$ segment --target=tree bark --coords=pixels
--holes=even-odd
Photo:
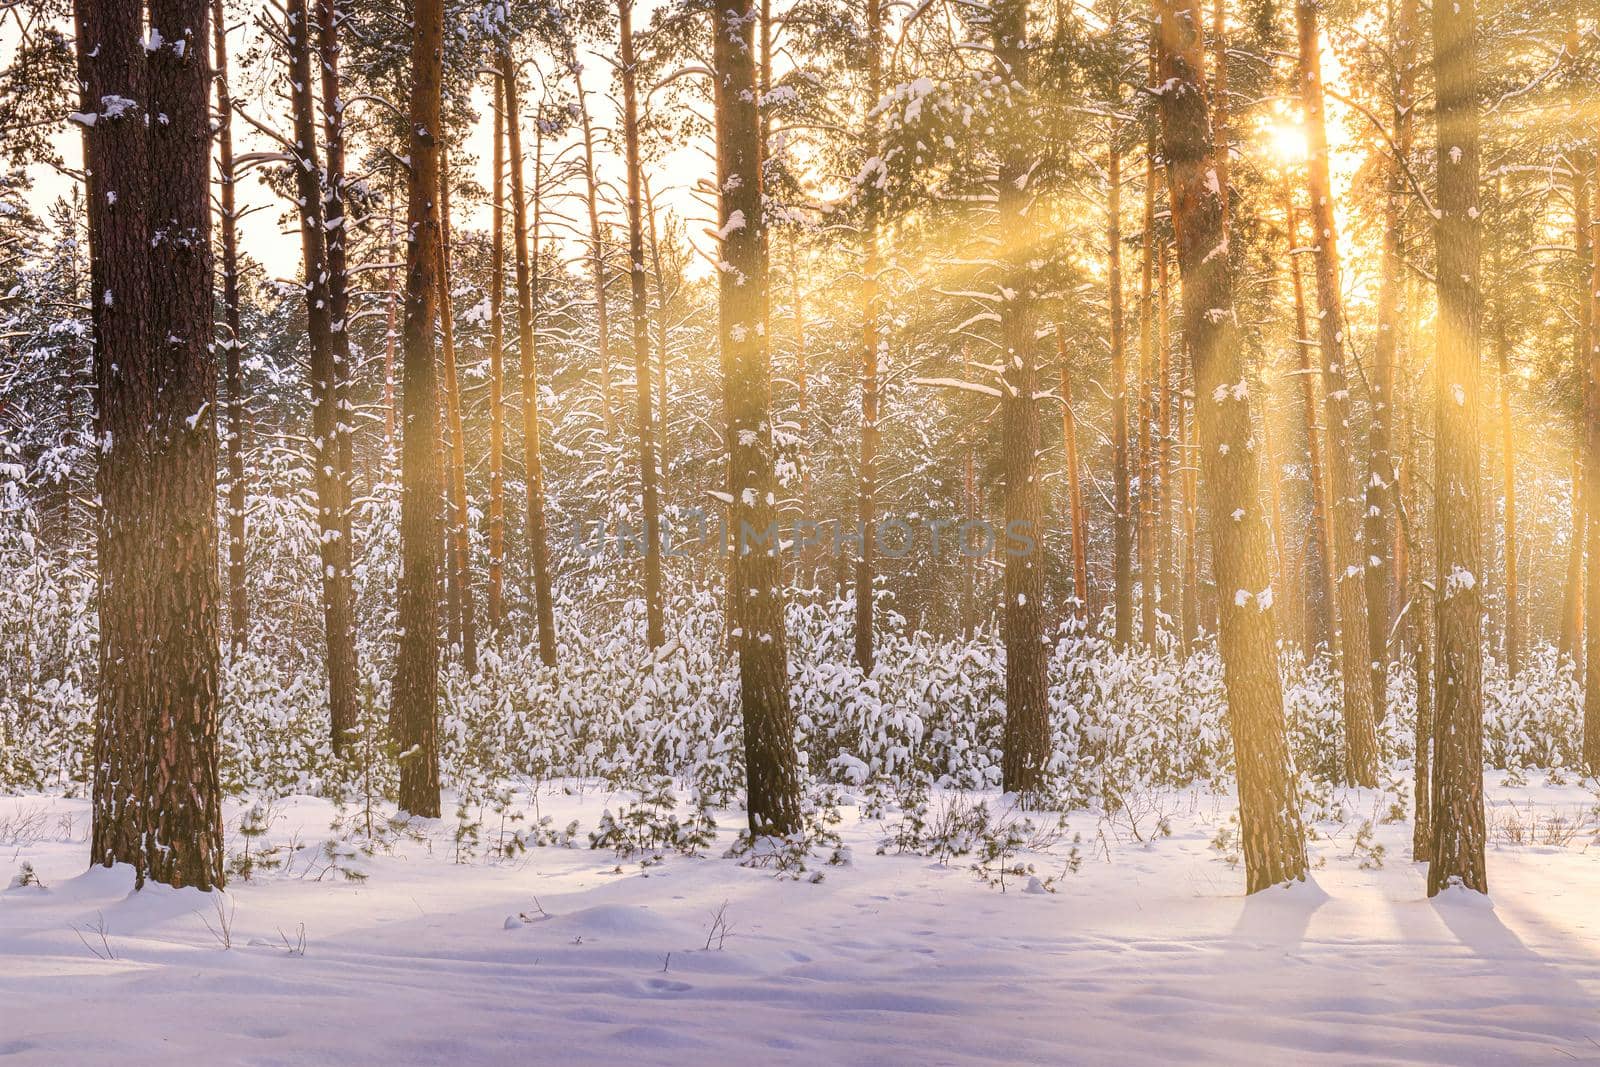
[[[1319,318],[1318,337],[1323,369],[1330,521],[1338,614],[1347,777],[1353,785],[1376,786],[1378,756],[1373,709],[1373,673],[1364,576],[1366,561],[1361,540],[1362,495],[1350,437],[1351,402],[1347,370],[1345,326],[1324,114],[1317,14],[1319,0],[1296,0],[1302,106],[1308,147],[1307,176],[1315,255]]]
[[[501,83],[505,93],[512,202],[516,284],[518,345],[522,369],[524,456],[527,499],[527,534],[534,590],[533,598],[541,662],[548,667],[556,664],[556,642],[546,516],[538,389],[538,362],[535,328],[535,299],[536,271],[530,258],[528,225],[520,125],[519,95],[516,66],[508,43],[501,42],[497,56]],[[538,126],[535,159],[535,211],[541,194],[543,125]],[[535,244],[538,236],[537,214],[532,235]]]
[[[1126,344],[1122,284],[1121,186],[1122,174],[1118,127],[1114,118],[1108,128],[1107,279],[1110,328],[1114,498],[1114,642],[1120,648],[1126,648],[1132,639],[1132,562],[1134,526],[1130,487]]]
[[[862,284],[861,419],[859,464],[858,521],[862,534],[855,570],[855,660],[864,674],[871,674],[874,656],[874,561],[877,471],[880,349],[884,346],[879,295],[879,220],[882,204],[881,192],[870,176],[861,186],[864,203]],[[866,0],[866,38],[864,45],[868,73],[867,100],[863,139],[871,159],[879,158],[879,140],[876,111],[882,92],[882,0]]]
[[[1267,523],[1260,496],[1260,465],[1254,453],[1252,415],[1233,294],[1234,281],[1223,229],[1224,204],[1204,90],[1203,18],[1198,0],[1154,0],[1160,93],[1158,100],[1170,196],[1178,242],[1185,334],[1191,341],[1197,394],[1197,439],[1201,454],[1219,599],[1219,640],[1239,782],[1241,834],[1249,892],[1305,877],[1306,859],[1296,783],[1286,739],[1273,626]]]
[[[247,487],[243,456],[245,441],[243,384],[241,370],[242,335],[238,263],[236,175],[232,130],[232,102],[230,93],[224,0],[211,0],[213,59],[216,80],[219,199],[219,219],[221,224],[223,309],[227,336],[218,344],[225,352],[225,377],[228,426],[226,444],[229,489],[226,510],[228,522],[228,571],[230,642],[235,652],[245,649],[248,638],[249,614],[246,573],[246,523]]]
[[[713,14],[713,69],[716,91],[718,222],[722,248],[719,276],[719,338],[724,376],[735,544],[731,594],[739,668],[746,765],[748,825],[752,835],[791,833],[799,827],[800,788],[793,715],[788,696],[786,635],[775,517],[776,459],[772,437],[770,372],[766,337],[761,329],[769,293],[769,267],[761,176],[760,118],[756,94],[755,21],[749,0],[731,0]]]
[[[208,890],[224,882],[217,740],[219,649],[214,328],[210,231],[210,131],[207,0],[153,0],[146,35],[140,5],[80,0],[75,9],[86,162],[100,446],[100,679],[94,741],[92,863],[133,865],[137,879]]]
[[[591,119],[580,73],[577,77],[577,91],[584,152],[585,199],[590,230],[590,262],[594,292],[597,335],[597,358],[600,378],[604,439],[608,445],[615,441],[616,419],[610,364],[608,305],[604,235],[599,216],[599,195]]]
[[[645,541],[644,576],[648,645],[654,650],[665,643],[663,612],[659,496],[657,478],[651,356],[649,337],[648,282],[645,265],[642,178],[635,58],[631,22],[633,0],[619,0],[620,52],[620,76],[623,94],[623,126],[628,188],[629,242],[632,326],[635,362],[637,431]]]
[[[1476,0],[1457,0],[1432,7],[1438,174],[1435,232],[1437,249],[1435,522],[1437,559],[1437,681],[1429,896],[1454,883],[1485,893],[1481,654],[1482,639],[1480,461],[1479,130],[1475,44]]]
[[[466,460],[458,365],[454,335],[451,267],[450,172],[446,138],[438,137],[440,183],[439,192],[439,232],[437,276],[438,293],[437,302],[441,333],[443,364],[443,388],[449,440],[448,469],[450,562],[453,574],[454,600],[460,614],[463,665],[470,676],[477,671],[477,631],[470,561],[470,504],[466,487]]]
[[[392,731],[400,752],[399,808],[414,815],[432,818],[440,814],[437,721],[439,649],[439,594],[443,533],[440,513],[445,491],[439,448],[437,363],[433,331],[439,288],[437,273],[441,248],[440,147],[443,135],[442,104],[443,0],[415,0],[412,32],[407,265],[403,330],[403,382],[401,545],[402,567],[398,597],[399,641],[393,689]]]
[[[1087,627],[1093,619],[1087,567],[1087,524],[1081,487],[1075,423],[1064,328],[1058,324],[1056,334],[1062,408],[1063,458],[1068,495],[1068,511],[1072,553],[1075,606],[1072,614]]]
[[[1040,437],[1031,268],[1027,260],[1033,230],[1026,211],[1033,197],[1026,188],[1036,162],[1026,130],[1031,106],[1026,0],[997,0],[991,12],[994,56],[1008,83],[1011,135],[1004,138],[995,193],[1003,271],[1000,331],[1004,364],[1001,407],[1006,539],[1004,574],[1003,636],[1006,653],[1006,708],[1002,760],[1003,789],[1028,795],[1042,790],[1052,748],[1046,680],[1047,651],[1043,631],[1044,587],[1042,505],[1038,467]]]
[[[486,605],[491,641],[496,638],[503,625],[505,529],[504,477],[503,473],[506,411],[504,379],[505,169],[505,134],[506,114],[504,89],[497,73],[493,79],[493,160],[491,225],[492,229],[489,288],[490,317],[489,361],[490,415],[488,537],[488,558],[489,580]]]

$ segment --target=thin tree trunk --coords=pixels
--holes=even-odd
[[[770,374],[766,338],[760,329],[769,295],[769,266],[761,176],[760,118],[756,92],[755,26],[750,0],[732,0],[713,13],[713,68],[716,92],[718,218],[723,266],[719,273],[719,339],[723,365],[735,537],[732,581],[746,765],[748,822],[751,834],[789,834],[800,826],[799,774],[793,715],[788,698],[787,655],[780,565],[775,528],[776,457],[771,433]]]
[[[1134,522],[1132,512],[1130,477],[1126,350],[1122,281],[1121,189],[1122,175],[1118,125],[1112,118],[1108,130],[1109,149],[1107,217],[1108,295],[1110,326],[1114,499],[1114,641],[1119,648],[1126,648],[1132,639],[1132,565]]]
[[[1154,364],[1154,243],[1156,175],[1153,150],[1148,153],[1145,174],[1143,235],[1141,245],[1141,276],[1139,314],[1140,338],[1140,369],[1139,432],[1141,449],[1139,483],[1139,561],[1141,596],[1141,639],[1145,648],[1152,650],[1156,647],[1156,573],[1157,559],[1155,537],[1156,470],[1154,432],[1155,419],[1154,404],[1155,375]]]
[[[489,286],[490,322],[489,356],[490,422],[488,531],[488,567],[487,614],[491,639],[495,640],[503,624],[505,527],[504,478],[503,473],[506,411],[504,382],[505,164],[505,104],[503,87],[497,75],[493,80],[493,123],[492,230]]]
[[[668,332],[667,319],[669,298],[660,252],[655,209],[647,173],[642,178],[653,274],[655,278],[656,300],[655,324],[657,337],[656,390],[658,414],[656,439],[661,497],[667,497],[667,475],[669,464],[668,437]]]
[[[1353,785],[1376,786],[1378,756],[1373,709],[1372,673],[1364,576],[1366,561],[1361,540],[1362,494],[1350,437],[1351,404],[1346,361],[1345,320],[1339,276],[1339,261],[1324,116],[1316,0],[1297,0],[1296,13],[1300,58],[1301,98],[1308,146],[1307,175],[1314,244],[1319,317],[1318,336],[1323,371],[1330,517],[1338,614],[1347,777]]]
[[[1435,4],[1432,9],[1438,174],[1435,230],[1437,251],[1435,516],[1437,561],[1437,683],[1432,803],[1433,837],[1428,879],[1429,896],[1454,883],[1487,893],[1484,854],[1482,639],[1480,460],[1479,125],[1475,58],[1475,0],[1456,0],[1451,4]]]
[[[1249,893],[1306,876],[1306,858],[1296,785],[1286,738],[1272,615],[1268,531],[1259,488],[1260,466],[1252,448],[1253,426],[1239,327],[1234,312],[1233,273],[1228,257],[1217,253],[1224,245],[1224,197],[1215,164],[1215,150],[1203,87],[1204,45],[1199,0],[1154,0],[1160,83],[1169,87],[1157,97],[1178,246],[1185,333],[1192,347],[1197,398],[1197,434],[1206,486],[1220,610],[1219,642],[1239,779],[1241,833]]]
[[[445,490],[439,452],[437,365],[433,331],[439,285],[436,274],[440,259],[441,209],[437,199],[441,187],[443,0],[415,0],[412,38],[409,161],[408,244],[404,325],[401,538],[402,570],[398,595],[399,642],[393,689],[392,731],[400,752],[399,809],[429,819],[440,814],[437,721],[439,649],[439,586],[443,542],[440,512]]]
[[[1072,548],[1075,605],[1074,614],[1085,626],[1091,625],[1092,611],[1087,562],[1087,525],[1081,486],[1075,423],[1064,328],[1058,324],[1056,334],[1062,408],[1063,456],[1068,494],[1068,509]]]
[[[522,371],[524,457],[527,499],[527,534],[534,588],[534,604],[541,662],[549,667],[556,664],[556,642],[547,534],[538,391],[538,363],[535,328],[535,264],[530,261],[529,238],[521,140],[519,96],[516,66],[508,43],[501,42],[498,53],[499,76],[505,94],[512,203],[516,285],[518,342]],[[542,183],[542,124],[538,126],[535,156],[535,224],[532,235],[535,244],[538,237],[537,213]]]
[[[636,413],[645,541],[644,574],[648,645],[653,649],[665,644],[663,613],[660,544],[660,513],[655,446],[654,403],[652,399],[647,278],[644,262],[644,230],[642,186],[642,162],[639,142],[636,67],[631,24],[632,0],[619,0],[620,48],[620,76],[623,94],[623,126],[628,186],[629,249],[637,407]]]
[[[343,754],[349,733],[357,726],[356,661],[353,629],[349,540],[346,534],[348,489],[342,482],[341,433],[340,335],[335,332],[335,313],[330,285],[329,240],[324,173],[318,160],[316,108],[312,80],[313,50],[307,0],[288,0],[284,10],[289,69],[289,90],[296,155],[294,166],[300,225],[312,399],[313,459],[320,541],[319,546],[332,750]]]
[[[1583,605],[1585,661],[1585,685],[1583,758],[1586,769],[1592,774],[1600,770],[1600,241],[1590,240],[1590,260],[1588,334],[1586,406],[1587,428],[1584,499],[1587,510],[1585,529],[1587,565]],[[1600,217],[1600,179],[1592,182],[1595,194],[1591,217]],[[1597,137],[1595,158],[1600,161],[1600,137]]]
[[[590,262],[595,301],[597,336],[597,356],[600,379],[604,438],[608,446],[615,441],[616,419],[610,363],[608,305],[606,286],[606,261],[603,231],[599,215],[599,193],[595,162],[594,143],[591,119],[580,73],[577,77],[577,93],[584,151],[585,196],[590,232]]]
[[[1304,630],[1307,645],[1313,649],[1317,644],[1334,642],[1332,613],[1335,600],[1333,570],[1327,533],[1321,440],[1317,418],[1316,387],[1309,354],[1308,321],[1303,280],[1296,256],[1299,239],[1298,218],[1288,184],[1284,183],[1282,197],[1288,250],[1286,264],[1290,274],[1295,310],[1295,349],[1308,458],[1308,487],[1310,519],[1304,556],[1305,598]]]
[[[229,490],[227,507],[228,527],[228,569],[230,640],[235,652],[244,649],[248,640],[249,616],[246,575],[246,512],[247,490],[244,465],[244,403],[240,353],[242,346],[238,261],[236,183],[224,0],[212,0],[213,59],[216,79],[222,266],[223,307],[227,336],[220,345],[225,348],[225,375],[228,428],[226,437]]]
[[[855,660],[865,675],[871,673],[874,656],[874,562],[879,398],[880,349],[884,347],[879,299],[879,217],[882,206],[880,192],[872,181],[863,184],[864,205],[862,286],[861,419],[859,466],[858,521],[862,535],[855,571]],[[866,38],[864,45],[868,70],[868,109],[864,121],[864,141],[871,158],[879,157],[876,111],[882,92],[882,12],[880,0],[866,0]]]
[[[1398,0],[1398,15],[1392,26],[1397,72],[1392,138],[1395,157],[1386,159],[1386,186],[1383,213],[1374,366],[1370,381],[1372,412],[1369,434],[1372,472],[1367,484],[1364,541],[1368,558],[1365,578],[1375,722],[1381,723],[1387,715],[1388,637],[1394,576],[1391,569],[1390,546],[1395,543],[1393,494],[1399,457],[1392,456],[1394,367],[1400,326],[1400,288],[1403,284],[1405,245],[1404,218],[1407,196],[1402,168],[1411,154],[1417,51],[1417,0]]]
[[[1158,298],[1157,303],[1157,365],[1158,385],[1157,414],[1159,426],[1157,433],[1157,542],[1160,610],[1170,623],[1180,615],[1179,593],[1172,513],[1174,462],[1174,386],[1171,362],[1171,307],[1170,248],[1164,239],[1157,247]]]
[[[439,137],[440,188],[439,193],[440,226],[437,277],[443,361],[444,395],[450,445],[448,464],[451,524],[450,531],[452,568],[460,613],[463,664],[469,676],[477,672],[477,631],[470,561],[470,503],[466,488],[466,461],[458,366],[454,338],[451,266],[450,175],[447,141]]]

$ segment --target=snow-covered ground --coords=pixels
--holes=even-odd
[[[39,882],[0,893],[0,1063],[590,1063],[1541,1062],[1600,1061],[1600,855],[1594,794],[1578,785],[1511,785],[1493,774],[1489,872],[1494,898],[1424,898],[1423,868],[1409,861],[1410,822],[1376,822],[1369,838],[1359,828],[1390,801],[1353,793],[1348,820],[1318,823],[1316,884],[1245,898],[1225,840],[1231,799],[1192,792],[1166,798],[1141,821],[1140,837],[1165,813],[1172,833],[1141,844],[1128,821],[1069,817],[1080,865],[1067,871],[1071,836],[1024,860],[1058,879],[1055,893],[1029,892],[1026,878],[998,890],[972,873],[971,860],[876,854],[886,823],[843,808],[849,865],[823,868],[823,881],[785,879],[722,857],[739,815],[719,813],[720,841],[704,855],[643,866],[585,846],[535,848],[513,859],[458,862],[453,818],[372,855],[334,861],[323,851],[334,809],[309,797],[278,802],[252,848],[299,843],[288,866],[236,880],[226,896],[132,886],[126,870],[85,870],[86,804],[52,797],[0,797],[0,861],[8,879],[28,862]],[[540,795],[541,811],[591,830],[614,796],[596,792]]]

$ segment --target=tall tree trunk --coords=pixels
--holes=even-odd
[[[1456,0],[1432,7],[1438,174],[1435,233],[1437,249],[1435,522],[1437,561],[1437,680],[1432,817],[1433,844],[1428,877],[1429,896],[1454,883],[1485,893],[1481,651],[1482,623],[1479,462],[1480,456],[1479,127],[1475,0]]]
[[[1004,566],[1003,636],[1006,653],[1006,708],[1002,760],[1003,787],[1008,792],[1028,794],[1042,790],[1052,747],[1046,684],[1047,651],[1043,633],[1044,586],[1042,507],[1038,470],[1040,436],[1031,268],[1027,261],[1033,227],[1026,213],[1032,198],[1026,187],[1037,163],[1028,130],[1031,99],[1027,31],[1027,0],[997,0],[990,15],[994,57],[1008,84],[1008,117],[1013,127],[1002,148],[996,190],[999,244],[1005,273],[1001,283],[1000,328],[1004,363],[1001,446],[1004,468],[1004,510],[1007,538]]]
[[[312,78],[313,44],[306,0],[287,0],[285,10],[289,71],[289,90],[296,157],[294,166],[300,226],[312,398],[313,461],[320,540],[319,548],[332,747],[336,754],[344,751],[348,735],[357,725],[356,662],[353,629],[349,540],[345,532],[348,489],[342,481],[341,435],[339,338],[336,334],[328,257],[330,228],[323,212],[326,205],[325,181],[317,150],[317,120]]]
[[[505,93],[497,75],[493,80],[493,124],[492,229],[489,288],[490,317],[489,361],[490,415],[488,537],[489,583],[487,593],[487,613],[491,640],[495,640],[503,624],[505,528],[504,477],[503,473],[506,411],[504,380],[505,166]]]
[[[432,818],[440,814],[437,721],[439,650],[439,592],[443,533],[440,513],[445,491],[439,447],[437,363],[433,329],[437,305],[441,236],[441,208],[437,199],[441,187],[443,0],[416,0],[413,10],[407,231],[408,241],[404,321],[401,540],[402,571],[398,593],[399,640],[393,689],[392,731],[400,752],[399,808],[414,815]]]
[[[1495,337],[1500,391],[1500,421],[1503,481],[1505,613],[1505,655],[1509,676],[1515,680],[1521,667],[1521,637],[1517,555],[1518,541],[1516,486],[1516,458],[1511,396],[1512,378],[1509,367],[1509,344],[1504,304],[1502,300],[1496,319]]]
[[[353,604],[349,565],[354,556],[351,508],[354,487],[353,406],[350,395],[352,356],[349,328],[350,282],[346,246],[349,222],[346,216],[346,153],[343,102],[339,83],[340,28],[343,0],[317,0],[315,8],[326,155],[321,221],[324,229],[330,334],[332,339],[337,483],[339,494],[338,524],[345,562],[344,584],[346,601]],[[350,656],[353,665],[355,660],[353,635]]]
[[[1122,285],[1121,185],[1122,175],[1118,125],[1113,118],[1108,127],[1107,279],[1110,326],[1114,499],[1114,641],[1119,648],[1126,648],[1132,639],[1132,562],[1134,530],[1130,486],[1126,345]]]
[[[527,534],[534,588],[534,605],[541,662],[550,667],[556,664],[556,642],[546,516],[538,389],[538,363],[535,329],[535,299],[536,271],[529,252],[530,238],[524,180],[517,68],[508,43],[501,42],[497,56],[500,80],[505,94],[515,252],[518,344],[522,370],[524,457],[527,499]],[[538,236],[537,213],[542,180],[542,124],[538,126],[535,156],[535,225],[531,236],[536,244]]]
[[[1324,113],[1317,16],[1319,0],[1296,0],[1302,106],[1308,147],[1307,176],[1315,255],[1319,319],[1318,337],[1323,369],[1330,521],[1337,597],[1347,777],[1353,785],[1376,786],[1378,754],[1373,711],[1372,673],[1364,575],[1366,562],[1361,541],[1361,517],[1364,505],[1350,435],[1351,400],[1346,367],[1346,339]]]
[[[629,249],[637,407],[636,414],[645,541],[644,574],[648,645],[653,649],[665,644],[663,613],[660,543],[660,513],[655,446],[654,403],[652,399],[647,278],[644,257],[644,211],[635,59],[631,24],[632,0],[618,0],[620,35],[620,75],[623,93],[623,126],[628,187]]]
[[[1240,329],[1234,312],[1233,275],[1223,232],[1224,202],[1203,86],[1204,46],[1199,0],[1154,0],[1160,83],[1167,87],[1158,97],[1170,195],[1178,241],[1185,334],[1192,347],[1197,399],[1197,433],[1208,500],[1210,529],[1220,603],[1219,638],[1239,780],[1241,834],[1249,893],[1306,876],[1306,859],[1296,783],[1286,740],[1273,625],[1267,524],[1259,488],[1260,466],[1253,449],[1253,426]]]
[[[656,301],[655,321],[657,354],[656,366],[657,426],[656,441],[658,460],[659,495],[664,498],[668,495],[666,486],[669,458],[667,371],[668,367],[668,312],[669,296],[661,258],[654,202],[652,197],[647,174],[641,174],[650,247],[652,273],[655,279]]]
[[[470,504],[466,487],[466,460],[459,376],[454,335],[451,267],[450,172],[447,140],[438,137],[440,183],[439,192],[439,233],[437,279],[439,290],[437,301],[442,340],[444,397],[450,448],[448,462],[450,513],[450,555],[456,599],[460,613],[463,665],[470,676],[477,671],[477,635],[470,562]]]
[[[776,459],[772,437],[770,372],[766,338],[760,329],[769,297],[769,265],[762,191],[759,106],[756,97],[756,60],[751,0],[731,0],[713,13],[713,68],[716,92],[718,224],[722,239],[719,279],[719,338],[724,376],[735,540],[732,581],[746,765],[748,823],[752,834],[789,834],[799,827],[800,788],[793,713],[788,700],[787,654],[780,565],[775,525]]]
[[[1179,398],[1178,440],[1181,470],[1179,475],[1183,545],[1180,616],[1182,647],[1185,655],[1192,650],[1199,636],[1199,567],[1197,479],[1199,459],[1195,445],[1194,390],[1191,359],[1185,361],[1184,387]],[[1279,511],[1274,478],[1272,501],[1272,521],[1275,535],[1278,528]],[[1271,456],[1270,439],[1263,450]],[[1281,563],[1277,573],[1281,585]],[[1263,417],[1263,433],[1266,434],[1266,421]]]
[[[219,650],[214,329],[210,232],[210,134],[207,0],[153,0],[146,36],[140,5],[80,0],[75,9],[86,161],[99,432],[100,682],[95,726],[91,863],[133,865],[136,879],[209,890],[224,883],[217,745]]]
[[[1584,463],[1585,480],[1584,499],[1587,511],[1585,530],[1587,566],[1583,606],[1583,635],[1585,650],[1585,682],[1583,760],[1589,773],[1600,771],[1600,242],[1590,238],[1589,308],[1586,365],[1587,370],[1586,397],[1587,436]],[[1592,182],[1595,194],[1591,218],[1600,217],[1600,179]],[[1600,161],[1600,137],[1597,137],[1595,158]]]
[[[978,628],[977,609],[977,574],[979,553],[969,551],[963,534],[961,553],[961,585],[960,624],[963,639],[970,640]],[[976,461],[975,448],[969,440],[962,443],[963,456],[962,530],[974,529],[980,513],[976,480]],[[971,370],[970,348],[963,342],[962,349],[963,380],[970,380]]]
[[[238,265],[236,174],[232,132],[232,108],[229,80],[224,0],[212,0],[211,14],[217,102],[217,136],[219,147],[219,219],[221,224],[223,309],[227,336],[220,345],[225,349],[225,377],[228,426],[226,440],[229,491],[226,511],[228,520],[228,570],[230,641],[235,652],[244,649],[248,638],[249,616],[246,575],[246,512],[247,490],[244,466],[244,403],[241,364],[242,333]]]
[[[1180,584],[1176,572],[1178,560],[1174,551],[1174,529],[1172,519],[1174,468],[1174,441],[1175,387],[1172,375],[1170,247],[1163,239],[1158,246],[1157,355],[1158,392],[1157,413],[1159,423],[1157,453],[1157,542],[1160,610],[1170,623],[1180,615],[1180,607],[1177,596]]]
[[[1154,281],[1156,177],[1153,145],[1147,153],[1145,176],[1143,233],[1141,244],[1141,276],[1139,315],[1140,337],[1140,388],[1139,411],[1140,430],[1139,519],[1139,561],[1141,596],[1141,638],[1144,648],[1154,650],[1157,638],[1156,613],[1156,577],[1157,559],[1155,534],[1156,466],[1154,390],[1156,386],[1154,363]],[[1152,65],[1151,78],[1156,74]]]
[[[1076,603],[1073,615],[1086,626],[1092,625],[1092,607],[1088,579],[1087,554],[1087,524],[1082,494],[1076,436],[1076,430],[1064,327],[1057,324],[1056,335],[1062,409],[1063,458],[1068,496],[1068,511],[1073,563],[1073,590]]]
[[[861,192],[864,200],[862,281],[861,414],[858,508],[857,518],[862,534],[855,570],[855,660],[865,675],[871,673],[874,655],[874,560],[877,471],[880,349],[884,346],[879,295],[879,222],[882,200],[873,171],[867,169]],[[866,38],[864,46],[868,71],[867,102],[863,138],[868,156],[882,167],[876,112],[882,93],[882,0],[866,0]]]
[[[597,357],[600,379],[604,438],[608,446],[615,441],[616,417],[610,366],[608,305],[604,235],[599,216],[599,195],[592,124],[580,73],[577,77],[577,94],[583,139],[583,160],[585,183],[585,196],[590,232],[590,262],[594,292],[597,335]]]
[[[1563,652],[1580,659],[1579,644],[1584,628],[1584,551],[1587,508],[1584,458],[1587,447],[1589,408],[1592,401],[1587,384],[1593,296],[1579,285],[1580,293],[1573,339],[1573,366],[1580,402],[1574,438],[1572,505],[1569,554],[1560,645]],[[1589,204],[1589,170],[1580,154],[1575,162],[1572,187],[1575,244],[1580,272],[1587,272],[1590,263],[1592,243]],[[1574,56],[1578,46],[1574,41],[1570,46]]]
[[[1364,540],[1368,557],[1365,579],[1375,721],[1381,723],[1387,714],[1388,637],[1394,579],[1388,547],[1395,543],[1393,494],[1399,458],[1391,455],[1395,356],[1400,328],[1400,288],[1403,284],[1405,244],[1404,215],[1407,199],[1403,169],[1411,153],[1417,53],[1417,0],[1398,0],[1398,12],[1392,24],[1395,47],[1396,80],[1392,135],[1394,156],[1385,159],[1386,185],[1383,213],[1374,367],[1370,379],[1372,411],[1369,433],[1371,476],[1367,483]]]
[[[1317,419],[1316,386],[1309,354],[1308,319],[1302,274],[1297,260],[1299,237],[1298,216],[1286,181],[1282,193],[1288,251],[1285,263],[1290,273],[1295,313],[1295,348],[1308,460],[1308,488],[1310,520],[1304,556],[1305,613],[1304,620],[1305,640],[1309,647],[1333,642],[1332,612],[1336,599],[1325,502],[1321,439]]]

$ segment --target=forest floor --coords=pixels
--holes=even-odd
[[[225,897],[154,887],[135,893],[127,869],[85,871],[87,804],[55,797],[0,797],[0,869],[8,880],[28,863],[37,882],[0,892],[0,1063],[414,1064],[453,1063],[889,1063],[1324,1062],[1557,1063],[1600,1060],[1600,830],[1595,795],[1578,784],[1512,784],[1492,773],[1489,868],[1493,903],[1457,891],[1427,900],[1422,866],[1410,862],[1410,822],[1381,822],[1389,797],[1349,793],[1345,816],[1317,824],[1314,883],[1246,897],[1226,841],[1232,799],[1195,790],[1150,800],[1143,825],[1070,815],[1070,837],[1021,860],[1057,877],[1054,893],[1011,877],[1003,892],[973,873],[972,859],[876,854],[886,823],[844,807],[840,829],[852,858],[814,884],[722,859],[740,817],[727,812],[716,847],[645,867],[584,846],[535,848],[513,859],[458,861],[455,820],[446,817],[370,856],[325,848],[334,809],[311,797],[278,801],[252,845],[291,862],[234,882]],[[541,811],[592,830],[604,808],[628,799],[593,790],[540,796]],[[1162,817],[1172,832],[1141,844]],[[246,809],[228,805],[233,827]]]

